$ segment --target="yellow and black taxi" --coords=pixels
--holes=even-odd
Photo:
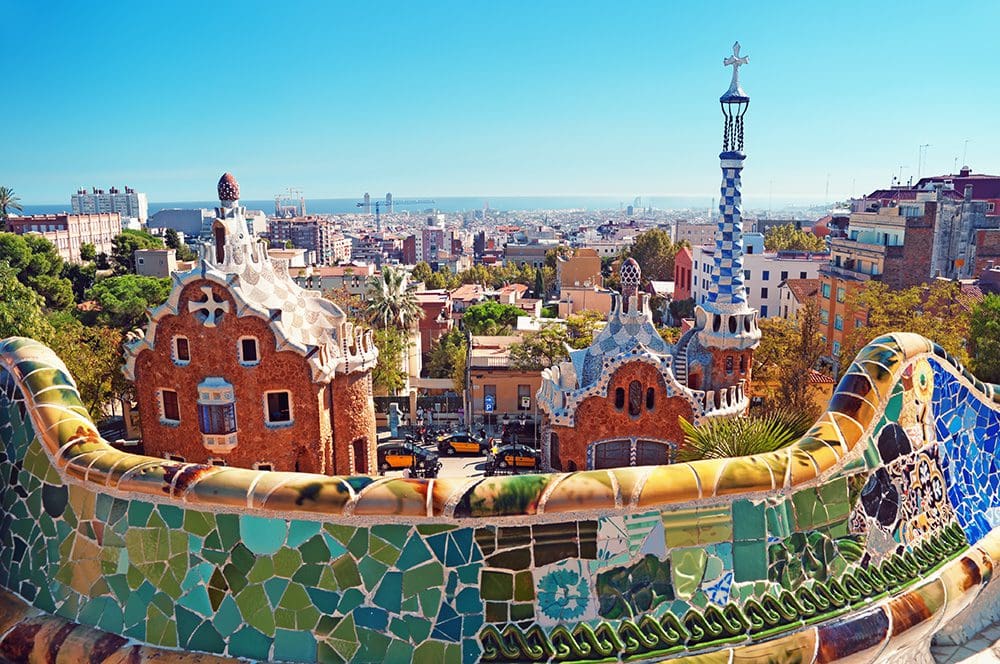
[[[392,470],[400,470],[408,468],[414,471],[419,471],[421,475],[435,476],[441,465],[438,455],[432,451],[405,441],[390,441],[377,445],[377,459],[379,468],[383,473]]]
[[[485,439],[471,432],[459,432],[444,436],[438,438],[438,452],[443,455],[485,455],[489,448],[489,445]]]
[[[506,444],[494,448],[487,461],[486,470],[486,475],[504,474],[522,471],[534,471],[539,469],[540,465],[539,453],[533,447],[519,444]]]

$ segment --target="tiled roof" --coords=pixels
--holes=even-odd
[[[784,283],[788,288],[796,301],[801,303],[813,298],[818,294],[821,283],[821,279],[787,279]]]

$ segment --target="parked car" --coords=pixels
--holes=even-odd
[[[438,453],[449,455],[464,454],[481,455],[486,454],[489,448],[488,442],[483,438],[471,432],[458,432],[438,438]]]
[[[419,472],[423,476],[432,477],[436,475],[441,466],[438,455],[434,452],[405,441],[390,441],[378,445],[377,452],[378,465],[381,472],[409,468],[415,472]]]
[[[517,444],[500,445],[493,450],[487,461],[485,475],[492,475],[516,472],[523,470],[531,471],[538,470],[540,466],[539,453],[533,447]]]

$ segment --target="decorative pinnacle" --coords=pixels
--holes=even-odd
[[[738,41],[733,44],[733,55],[725,58],[723,62],[724,66],[732,66],[733,70],[731,83],[729,88],[722,98],[748,98],[748,95],[741,89],[739,81],[739,67],[749,63],[749,56],[740,56],[740,51],[741,47]]]

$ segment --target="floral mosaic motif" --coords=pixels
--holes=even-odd
[[[587,573],[579,563],[565,562],[554,565],[549,569],[536,571],[536,575],[540,577],[537,583],[537,593],[538,607],[541,614],[554,621],[562,621],[580,619],[587,613],[593,597]]]

